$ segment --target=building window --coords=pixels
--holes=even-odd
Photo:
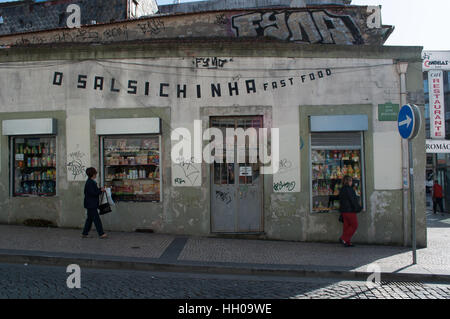
[[[342,186],[342,180],[345,175],[350,175],[353,179],[353,186],[363,208],[364,206],[364,187],[363,136],[362,132],[335,132],[331,133],[311,133],[311,140],[311,211],[315,213],[326,212],[335,212],[339,211],[339,193]]]
[[[154,201],[158,202],[161,200],[160,163],[160,136],[117,136],[111,137],[101,136],[103,171],[103,186],[112,188],[112,196],[115,201]]]
[[[13,169],[12,176],[12,182],[13,196],[56,196],[56,137],[52,136],[47,137],[11,137],[11,146],[13,151],[12,156]]]

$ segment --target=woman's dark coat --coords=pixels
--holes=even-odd
[[[358,198],[353,188],[347,185],[343,187],[342,188],[339,195],[340,205],[340,212],[343,213],[356,213],[360,211],[360,205],[358,201]]]
[[[90,177],[86,182],[84,190],[84,207],[87,209],[95,209],[99,207],[99,196],[102,192],[100,188],[98,188],[97,183],[93,180]]]

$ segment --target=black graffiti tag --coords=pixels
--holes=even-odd
[[[347,15],[336,15],[324,10],[316,11],[293,11],[255,12],[232,17],[232,26],[236,33],[236,37],[257,37],[264,36],[276,38],[282,40],[312,44],[316,43],[346,45],[357,44],[364,44],[364,40],[358,27],[351,16]]]
[[[183,179],[181,178],[176,178],[175,180],[175,184],[181,184],[179,185],[184,184],[187,182]]]
[[[157,19],[151,19],[153,20],[149,20],[145,23],[139,23],[138,25],[140,28],[143,34],[156,35],[160,33],[164,30],[165,30],[165,25],[163,20]]]
[[[288,191],[290,192],[294,190],[296,185],[295,181],[291,181],[293,182],[279,182],[275,184],[274,185],[273,187],[274,191]]]
[[[228,192],[216,191],[216,198],[220,200],[226,204],[227,206],[230,202],[231,204],[232,199],[230,194]]]
[[[85,155],[85,154],[78,151],[79,152],[74,152],[68,155],[71,159],[71,161],[67,163],[67,167],[68,169],[71,173],[75,180],[78,176],[82,176],[85,172],[86,167],[83,165],[83,161],[82,160]]]
[[[219,14],[221,15],[216,15],[216,21],[215,19],[214,24],[219,25],[227,25],[229,21],[229,19],[224,15],[226,14]]]
[[[216,57],[205,57],[207,58],[200,57],[196,57],[193,62],[197,68],[211,68],[215,69],[219,68],[223,68],[226,63],[234,61],[231,59],[223,59]]]
[[[196,185],[195,184],[197,180],[200,175],[200,171],[195,167],[194,162],[194,158],[189,159],[191,160],[186,160],[182,158],[179,158],[179,164],[176,164],[182,169],[184,177],[181,180],[181,177],[179,181],[183,180],[185,184],[187,179],[190,183],[190,186]],[[185,178],[186,180],[183,179]]]

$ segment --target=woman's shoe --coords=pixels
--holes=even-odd
[[[347,247],[356,247],[351,243],[345,243],[344,246]]]
[[[341,238],[339,238],[339,241],[342,245],[346,246],[348,244]]]
[[[99,237],[100,239],[104,239],[108,238],[107,234],[104,234]]]

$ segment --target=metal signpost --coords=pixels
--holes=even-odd
[[[407,104],[402,107],[399,112],[397,121],[398,123],[398,129],[400,134],[402,138],[408,140],[409,157],[410,177],[410,190],[411,208],[411,212],[412,244],[413,260],[413,264],[417,264],[416,247],[416,227],[415,208],[414,185],[414,172],[412,150],[412,141],[417,135],[419,131],[421,124],[421,118],[419,110],[417,106]]]

